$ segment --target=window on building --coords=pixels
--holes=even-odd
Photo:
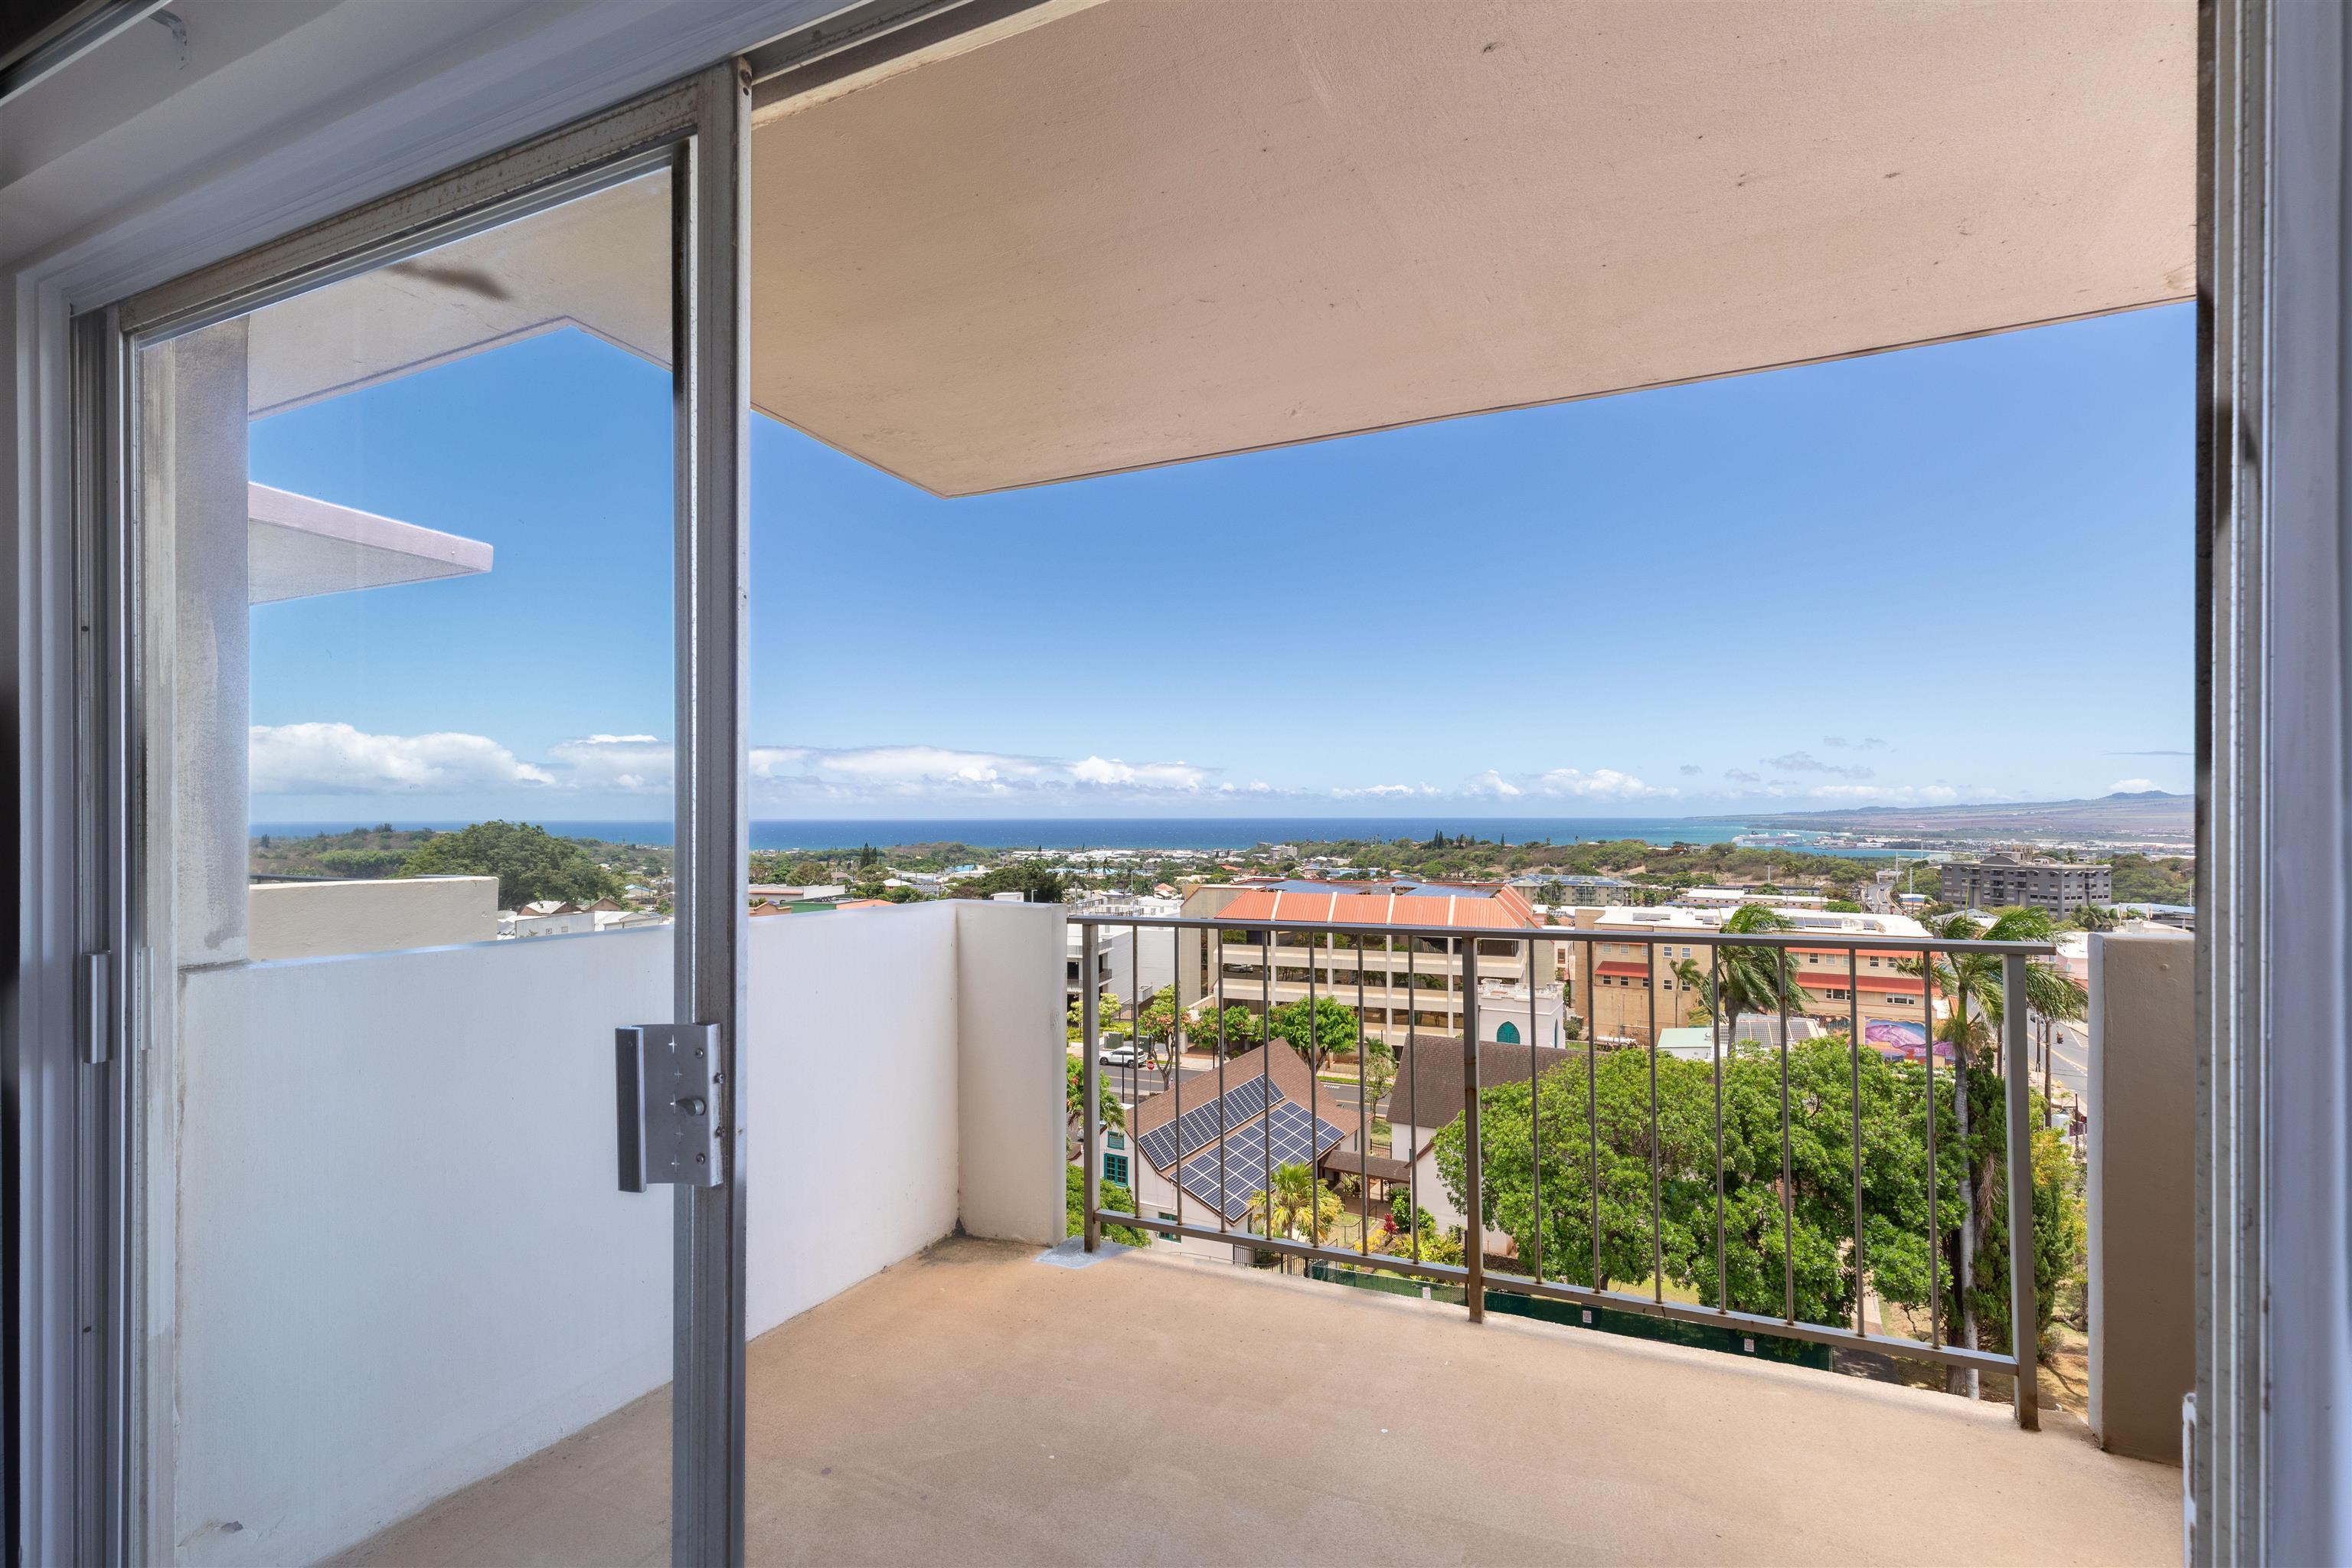
[[[1514,1023],[1507,1020],[1498,1026],[1496,1038],[1498,1044],[1520,1044],[1521,1038],[1519,1031]]]
[[[1117,1131],[1110,1131],[1108,1135],[1108,1148],[1117,1151],[1124,1151],[1127,1146],[1124,1134]]]
[[[1103,1158],[1103,1181],[1122,1185],[1129,1184],[1129,1156],[1106,1152]]]

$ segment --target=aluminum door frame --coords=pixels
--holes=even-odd
[[[86,1479],[76,1539],[97,1547],[85,1561],[170,1560],[170,1524],[148,1507],[156,1480],[170,1476],[175,1438],[146,1387],[149,1134],[141,1115],[160,988],[141,984],[156,933],[147,926],[143,655],[139,643],[138,350],[662,168],[672,173],[677,778],[675,1021],[718,1025],[728,1161],[720,1185],[675,1189],[672,1560],[739,1565],[743,1560],[746,1209],[740,1040],[748,928],[747,595],[750,68],[738,58],[74,319],[78,773],[77,839],[82,1168],[78,1289],[87,1310],[73,1468]]]

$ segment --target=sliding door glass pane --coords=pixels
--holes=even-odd
[[[158,1505],[194,1562],[656,1562],[668,1554],[671,1197],[615,1190],[614,1030],[672,1018],[673,535],[672,178],[656,172],[143,351],[140,369],[148,565],[151,832],[157,972],[173,974],[175,1335],[168,1400],[179,1425],[177,1472]]]

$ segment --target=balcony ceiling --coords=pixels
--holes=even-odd
[[[761,110],[754,136],[753,402],[764,412],[936,493],[967,494],[1461,415],[1851,355],[2186,298],[2194,290],[2194,0],[2056,0],[2056,4],[1832,0],[1720,5],[1619,0],[1107,0],[977,48]],[[339,366],[274,376],[257,329],[256,411],[567,322],[661,359],[658,224],[627,226],[648,241],[582,247],[578,223],[519,226],[456,246],[395,280],[403,331],[283,332],[288,344],[359,343]],[[478,288],[483,271],[523,280],[499,300]]]

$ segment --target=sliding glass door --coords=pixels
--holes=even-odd
[[[122,935],[96,980],[139,1067],[144,1443],[135,1458],[145,1555],[202,1563],[740,1561],[743,1190],[736,1173],[745,858],[741,705],[743,76],[731,66],[127,301],[106,314],[125,472],[110,543],[129,581],[110,681],[126,721],[110,847],[129,873],[98,923]]]

